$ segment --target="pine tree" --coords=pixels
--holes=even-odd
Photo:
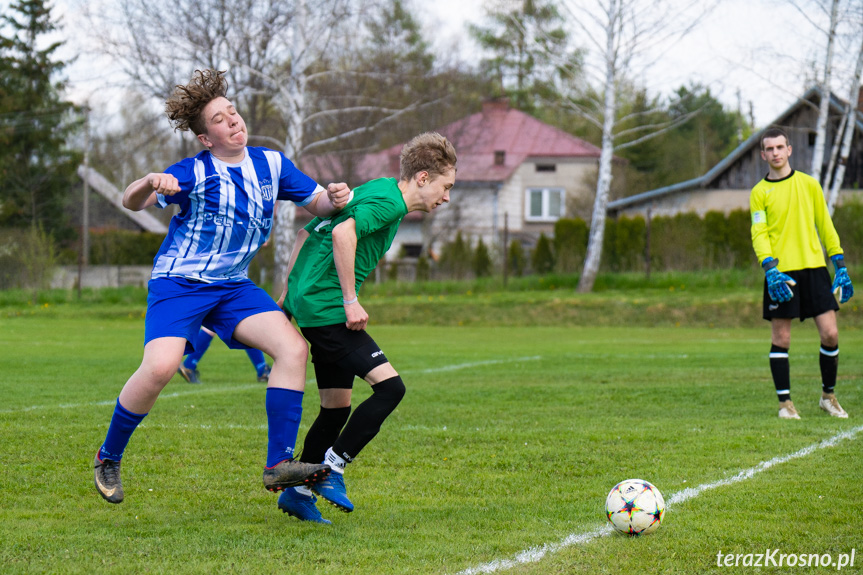
[[[65,205],[69,190],[76,182],[75,172],[80,156],[67,148],[67,139],[76,128],[74,106],[63,100],[64,83],[58,79],[66,63],[53,59],[61,43],[56,41],[41,49],[44,39],[58,29],[51,15],[51,8],[45,0],[17,0],[0,18],[0,177],[2,192],[0,210],[0,225],[42,227],[56,239],[70,235]]]

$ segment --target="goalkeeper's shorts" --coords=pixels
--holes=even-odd
[[[832,281],[826,267],[787,271],[783,272],[796,281],[796,285],[790,286],[793,296],[790,301],[781,303],[773,301],[768,294],[766,278],[764,282],[763,293],[763,316],[764,320],[799,318],[801,322],[807,318],[815,317],[831,310],[838,311],[839,306],[832,292]]]

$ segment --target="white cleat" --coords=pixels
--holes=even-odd
[[[796,409],[790,400],[788,401],[780,403],[780,408],[778,413],[778,417],[782,419],[801,419]]]
[[[823,395],[819,402],[819,407],[833,417],[843,418],[847,418],[848,415],[839,403],[834,394],[829,394],[827,395]]]

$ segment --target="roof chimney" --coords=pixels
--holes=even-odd
[[[490,98],[483,100],[482,107],[482,114],[495,113],[502,113],[509,110],[509,102],[507,97],[502,97],[500,98]]]

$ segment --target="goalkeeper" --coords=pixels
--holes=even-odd
[[[765,273],[763,308],[763,318],[771,322],[772,344],[769,357],[770,367],[779,402],[779,417],[785,419],[801,419],[790,397],[789,347],[792,319],[813,317],[820,336],[820,367],[822,382],[822,394],[819,407],[834,417],[847,418],[847,414],[837,401],[834,390],[836,384],[839,352],[836,313],[839,307],[833,294],[837,295],[843,304],[853,296],[853,287],[845,266],[843,252],[819,183],[809,175],[793,170],[789,164],[792,148],[784,131],[778,128],[769,128],[761,135],[761,157],[769,165],[769,173],[752,189],[750,197],[751,234],[754,251]],[[832,283],[826,265],[824,249],[832,261],[835,271]]]

